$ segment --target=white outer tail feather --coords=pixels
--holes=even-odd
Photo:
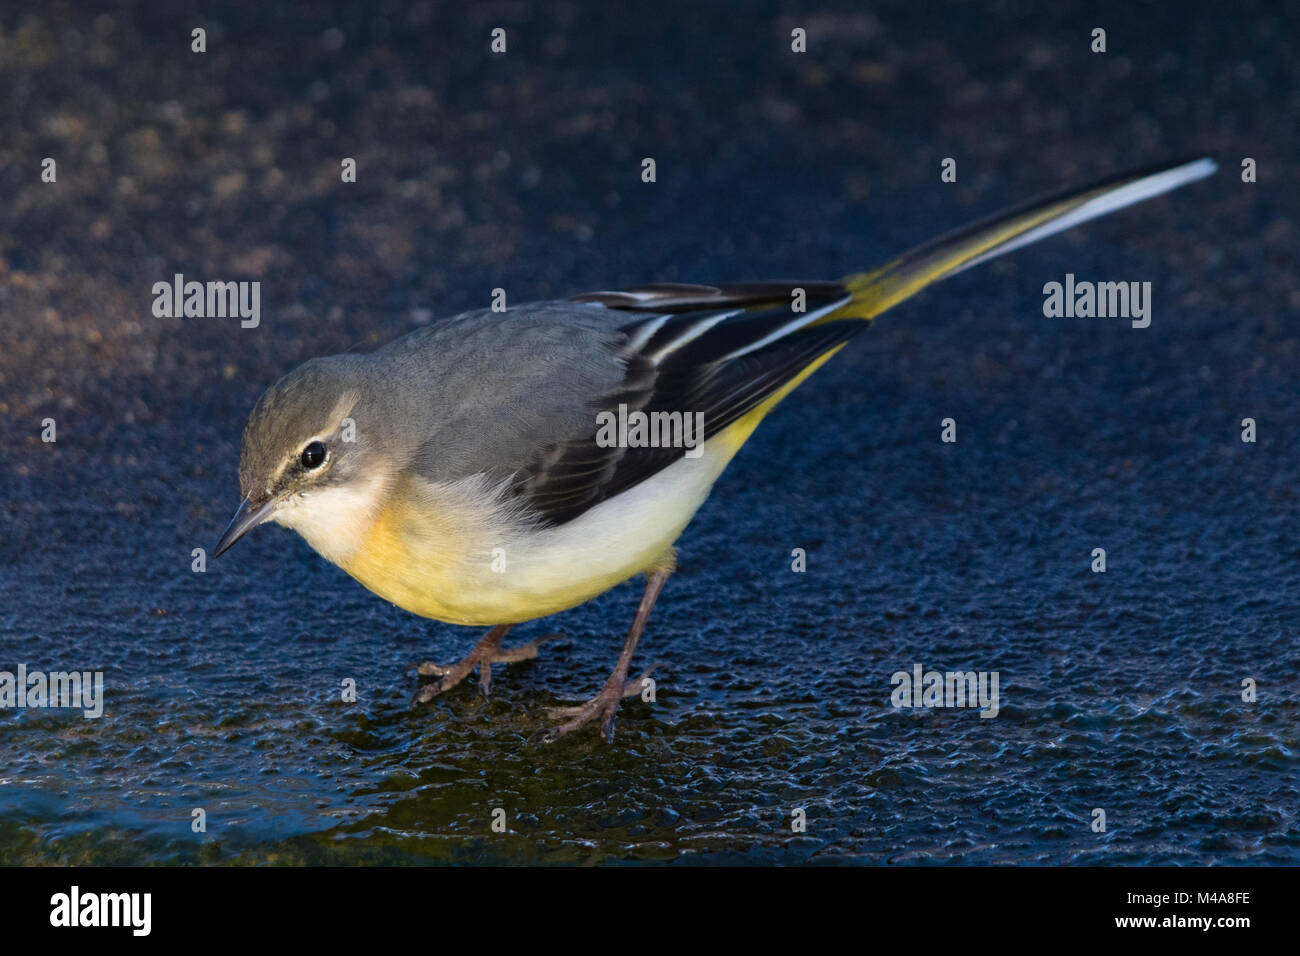
[[[980,264],[1090,220],[1100,217],[1214,174],[1218,167],[1213,159],[1205,157],[1151,175],[1116,188],[1081,205],[1063,216],[1023,233],[1000,246],[976,257],[948,274],[954,275]]]

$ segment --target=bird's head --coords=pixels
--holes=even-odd
[[[270,521],[298,530],[316,550],[335,562],[347,558],[377,512],[394,470],[383,436],[373,420],[367,421],[358,356],[346,355],[310,360],[271,386],[256,403],[243,433],[239,475],[243,500],[213,553],[218,557],[255,526]]]

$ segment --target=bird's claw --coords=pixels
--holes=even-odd
[[[560,725],[534,733],[529,739],[530,743],[554,743],[564,736],[587,725],[599,716],[601,720],[601,733],[606,740],[612,742],[614,736],[616,715],[623,699],[641,694],[652,671],[659,665],[655,663],[651,665],[637,677],[629,680],[616,681],[613,676],[596,696],[582,704],[573,706],[546,708],[547,715],[556,718],[571,718]]]
[[[461,683],[476,667],[479,671],[478,689],[484,699],[488,698],[491,687],[491,672],[492,664],[520,662],[537,658],[540,644],[565,636],[559,633],[552,633],[515,647],[503,649],[498,646],[477,647],[459,663],[451,667],[443,667],[431,661],[410,665],[404,670],[409,674],[413,670],[417,676],[432,676],[440,679],[420,687],[411,704],[416,705],[426,702]]]

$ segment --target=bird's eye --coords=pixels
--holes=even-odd
[[[314,469],[319,467],[324,461],[326,457],[326,449],[323,443],[319,441],[313,441],[304,448],[301,454],[301,462],[304,467],[308,469]]]

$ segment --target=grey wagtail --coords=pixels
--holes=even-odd
[[[778,281],[715,285],[653,284],[495,310],[471,311],[419,329],[370,353],[313,358],[278,381],[256,403],[243,434],[239,476],[243,500],[215,550],[219,556],[252,528],[269,520],[296,530],[317,551],[381,597],[415,614],[461,625],[492,626],[457,666],[418,665],[419,674],[440,678],[420,688],[417,704],[449,689],[478,667],[482,692],[488,691],[492,664],[536,657],[538,641],[506,650],[500,644],[512,625],[570,609],[643,572],[647,577],[644,593],[614,670],[597,695],[583,705],[554,710],[565,721],[537,736],[550,742],[597,719],[609,739],[620,700],[643,689],[627,676],[635,648],[675,561],[674,545],[717,479],[766,414],[876,316],[935,282],[1040,239],[1212,174],[1217,166],[1207,157],[1142,170],[1040,200],[921,246],[874,270],[836,281]],[[682,415],[703,423],[702,449],[609,440],[602,414]]]

